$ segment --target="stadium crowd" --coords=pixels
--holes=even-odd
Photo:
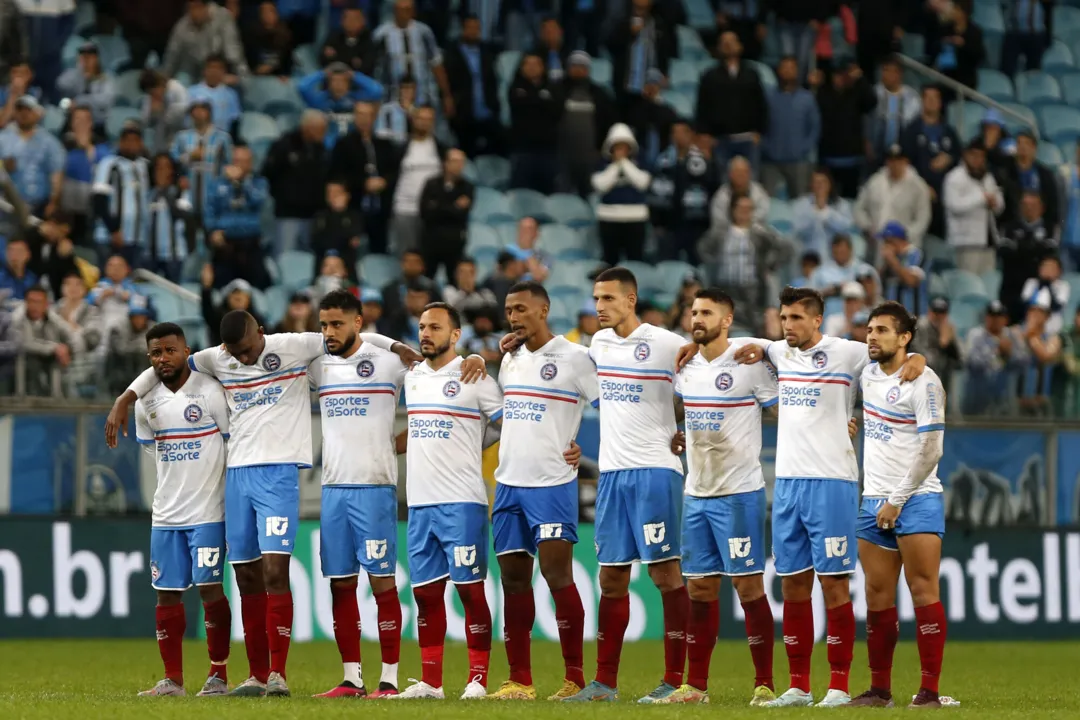
[[[782,285],[813,286],[826,296],[825,332],[863,340],[868,311],[882,299],[897,299],[920,318],[915,343],[957,398],[950,412],[1078,416],[1080,403],[1080,187],[1075,145],[1077,117],[1072,51],[1080,44],[1080,9],[1051,1],[838,0],[468,0],[429,2],[422,0],[156,0],[0,0],[0,145],[4,257],[0,272],[0,381],[5,393],[92,398],[116,394],[146,358],[142,334],[156,320],[178,320],[197,346],[216,344],[220,317],[230,309],[248,309],[274,331],[315,330],[318,299],[334,288],[351,288],[362,299],[367,327],[416,345],[419,316],[429,302],[445,298],[468,319],[460,347],[496,364],[507,290],[522,278],[543,282],[552,295],[552,328],[587,346],[597,326],[588,281],[602,267],[622,264],[634,270],[643,286],[642,320],[689,335],[690,303],[701,285],[719,284],[738,302],[740,333],[779,337],[776,297]],[[997,100],[1018,99],[1047,112],[1028,121],[958,100],[955,90],[907,72],[899,52]]]

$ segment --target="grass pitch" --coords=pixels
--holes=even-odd
[[[449,700],[396,702],[356,700],[314,700],[309,696],[339,683],[342,669],[333,643],[294,644],[289,659],[291,699],[194,698],[208,669],[204,643],[185,642],[187,698],[136,698],[136,692],[151,687],[163,671],[153,639],[141,641],[0,641],[0,718],[11,720],[22,718],[172,718],[191,720],[199,718],[319,718],[357,717],[405,719],[469,718],[481,711],[486,719],[615,718],[624,713],[656,716],[748,718],[771,712],[787,717],[820,717],[824,709],[770,710],[746,707],[752,690],[752,665],[745,643],[721,642],[713,656],[709,706],[656,707],[634,705],[634,700],[654,688],[662,676],[663,645],[657,641],[626,644],[622,664],[619,703],[572,706],[543,701],[506,703],[456,700],[466,682],[466,650],[461,643],[447,645],[445,687]],[[1010,718],[1080,718],[1080,687],[1075,678],[1080,651],[1075,643],[987,643],[954,643],[947,646],[942,691],[961,700],[962,707],[941,710],[947,717]],[[557,643],[535,643],[533,649],[534,680],[542,697],[556,690],[561,682],[562,658]],[[894,668],[894,694],[906,702],[917,689],[920,671],[914,642],[899,645]],[[814,652],[814,696],[823,696],[828,677],[825,646],[819,643]],[[868,686],[865,644],[858,643],[852,677],[853,696]],[[418,649],[408,641],[402,646],[401,683],[419,674]],[[379,650],[377,644],[363,644],[364,672],[369,687],[377,686]],[[503,645],[493,647],[492,690],[508,676]],[[246,665],[242,644],[233,643],[230,683],[242,681]],[[786,689],[787,673],[783,646],[777,643],[775,664],[779,689]],[[901,709],[888,711],[839,709],[841,715],[906,713]],[[595,644],[586,644],[586,676],[595,669]]]

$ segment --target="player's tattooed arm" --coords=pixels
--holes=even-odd
[[[919,448],[904,478],[890,496],[879,512],[877,518],[878,526],[884,528],[895,527],[895,521],[905,504],[917,491],[939,462],[943,454],[943,444],[944,432],[939,429],[919,434]]]

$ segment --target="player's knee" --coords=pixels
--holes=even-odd
[[[514,595],[518,595],[531,592],[531,585],[530,578],[517,575],[512,576],[504,573],[501,576],[501,582],[505,594]]]
[[[265,592],[265,587],[261,565],[261,563],[245,563],[233,565],[233,569],[239,591],[243,595],[249,595]]]
[[[914,575],[908,577],[908,583],[913,602],[916,607],[920,607],[938,602],[939,600],[939,585],[936,577],[931,577],[924,575]]]
[[[668,561],[649,565],[649,574],[654,584],[662,593],[671,591],[683,586],[683,580],[679,561]]]
[[[821,580],[822,590],[826,605],[826,607],[835,607],[845,604],[851,600],[849,583],[849,576],[845,575],[839,576],[821,576]]]
[[[602,568],[599,578],[600,590],[603,597],[612,598],[620,598],[628,595],[630,575],[630,572],[616,573],[605,573]]]
[[[276,594],[286,593],[289,589],[289,571],[287,563],[266,563],[264,569],[264,581],[267,593]]]
[[[203,603],[211,603],[216,602],[225,596],[222,584],[212,584],[210,585],[203,585],[198,587],[200,598]]]
[[[542,558],[540,562],[540,568],[541,574],[552,592],[569,586],[574,583],[572,562],[560,562],[546,561]]]
[[[813,589],[814,575],[812,571],[809,571],[795,575],[783,577],[781,582],[782,594],[784,600],[790,602],[799,602],[810,601]]]
[[[710,579],[690,579],[687,584],[689,597],[694,602],[707,603],[717,599],[719,592],[719,581],[714,582]]]
[[[752,602],[765,595],[763,575],[750,575],[752,576],[732,577],[732,583],[741,603]]]
[[[180,605],[183,601],[183,595],[181,592],[158,590],[157,593],[157,605],[162,607]]]

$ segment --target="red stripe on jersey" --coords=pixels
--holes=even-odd
[[[508,391],[504,393],[504,397],[513,396],[522,396],[561,401],[573,404],[577,404],[578,400],[577,398],[564,397],[544,394],[520,391]]]
[[[689,408],[723,408],[721,409],[740,407],[748,407],[756,405],[755,401],[747,401],[743,402],[731,403],[726,404],[722,403],[696,403],[684,402],[684,407]]]
[[[911,419],[899,419],[880,414],[864,407],[863,410],[864,414],[889,422],[897,424],[915,424],[917,420]]]
[[[231,391],[238,389],[245,389],[259,386],[275,382],[303,377],[306,375],[306,370],[302,370],[295,373],[262,380],[249,383],[230,385],[224,389]]]
[[[191,439],[203,437],[214,434],[219,432],[219,429],[215,428],[214,429],[199,433],[179,435],[164,435],[156,436],[154,440],[161,441],[168,441],[184,439]]]
[[[385,389],[370,389],[366,390],[357,389],[353,390],[342,390],[328,391],[319,393],[319,397],[338,395],[354,394],[358,395],[371,394],[386,394],[392,396],[396,394],[393,390]]]
[[[851,382],[841,379],[815,378],[787,378],[782,376],[778,378],[780,382],[793,382],[810,383],[833,384],[839,384],[849,386]]]
[[[673,382],[671,378],[666,376],[645,376],[626,374],[604,372],[600,372],[597,376],[604,377],[613,377],[638,380],[663,380],[670,383]]]
[[[408,415],[441,415],[480,420],[480,415],[472,415],[447,411],[431,410],[415,410],[407,412]]]

